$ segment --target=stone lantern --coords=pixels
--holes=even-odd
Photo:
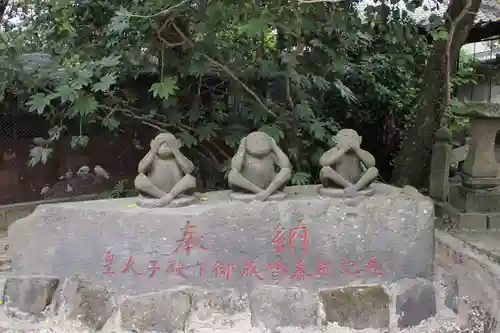
[[[461,181],[457,184],[450,186],[449,201],[449,211],[456,216],[460,226],[470,229],[500,228],[500,167],[495,157],[495,137],[500,128],[500,104],[483,102],[470,102],[456,112],[456,115],[470,118],[470,133],[471,137],[469,150],[461,171]]]

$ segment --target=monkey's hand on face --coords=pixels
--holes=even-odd
[[[236,153],[232,159],[231,164],[231,168],[237,170],[237,171],[241,171],[242,167],[243,167],[244,157],[246,150],[246,141],[244,137],[240,142],[239,146]]]
[[[152,140],[150,145],[152,153],[153,152],[157,154],[161,146],[164,142],[163,140],[159,140],[156,139]]]

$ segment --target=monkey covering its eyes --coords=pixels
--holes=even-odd
[[[231,162],[231,170],[228,177],[229,184],[233,191],[232,195],[233,199],[238,197],[263,201],[273,198],[278,198],[280,193],[276,193],[283,189],[292,176],[292,169],[291,164],[288,158],[271,137],[265,133],[257,131],[250,134],[241,140],[239,147]],[[251,194],[249,195],[238,195],[237,192]]]
[[[196,179],[192,174],[194,170],[194,165],[187,157],[180,152],[181,143],[175,136],[170,133],[161,133],[154,138],[151,142],[151,148],[138,165],[138,175],[135,179],[134,184],[136,188],[144,198],[138,201],[139,206],[147,207],[180,206],[188,205],[196,200],[194,197],[188,196],[179,197],[184,194],[191,195],[196,187]]]
[[[375,158],[368,152],[360,148],[362,137],[355,131],[351,129],[342,129],[337,134],[334,139],[337,145],[323,154],[319,162],[322,168],[320,172],[320,179],[323,186],[320,189],[320,194],[326,196],[336,196],[340,194],[351,196],[366,194],[373,192],[368,190],[364,191],[378,176],[378,170],[375,166]]]

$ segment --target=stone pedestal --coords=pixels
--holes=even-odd
[[[474,188],[483,188],[494,187],[500,185],[499,166],[495,158],[495,154],[494,150],[496,133],[500,128],[500,119],[494,118],[471,118],[471,144],[466,158],[463,165],[462,172],[463,185]]]
[[[188,285],[207,289],[230,288],[249,292],[259,286],[278,285],[284,288],[293,286],[316,292],[322,288],[341,287],[357,281],[378,284],[395,281],[403,278],[432,277],[434,233],[433,202],[425,196],[405,193],[400,189],[381,184],[372,184],[378,188],[372,197],[351,199],[324,198],[317,195],[318,187],[308,187],[306,191],[287,188],[285,192],[291,195],[284,201],[256,202],[229,201],[229,191],[204,193],[202,201],[187,207],[148,209],[137,207],[134,198],[42,205],[31,215],[14,223],[9,229],[9,242],[14,274],[44,274],[62,278],[73,273],[82,273],[119,294],[137,294]]]

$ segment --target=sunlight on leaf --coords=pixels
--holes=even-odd
[[[164,78],[162,82],[158,82],[153,84],[149,90],[149,92],[153,92],[153,97],[159,97],[163,99],[167,99],[171,96],[175,94],[175,92],[177,89],[177,79],[176,79],[172,77],[166,77],[168,78]]]
[[[42,114],[47,106],[50,105],[51,100],[51,96],[42,93],[38,93],[33,95],[32,95],[30,99],[26,104],[29,108],[29,112],[35,112],[35,110],[38,114]]]
[[[343,82],[338,79],[334,81],[334,85],[338,90],[339,91],[341,96],[349,103],[359,103],[359,102],[355,95],[348,87],[343,84]]]
[[[120,33],[122,32],[129,27],[129,18],[131,15],[131,13],[123,7],[122,7],[116,12],[114,17],[112,17],[111,22],[108,28],[110,32],[116,32]]]
[[[78,90],[73,87],[69,85],[64,85],[57,87],[57,88],[55,92],[56,96],[59,97],[62,103],[71,102],[75,101],[77,99],[78,95]]]
[[[86,147],[89,141],[89,137],[87,136],[74,136],[71,138],[71,142],[70,144],[72,149],[79,147]]]
[[[120,62],[121,56],[107,56],[103,58],[97,63],[103,67],[112,67],[116,66],[121,63]]]
[[[114,73],[109,73],[104,76],[103,76],[99,82],[95,83],[92,87],[92,91],[97,92],[101,91],[103,92],[107,92],[110,88],[110,87],[116,83],[116,74]]]
[[[47,163],[49,157],[51,156],[53,149],[39,146],[34,146],[36,147],[31,148],[29,152],[29,159],[28,164],[31,168],[32,167],[40,163],[45,164]]]
[[[86,116],[90,115],[95,111],[96,111],[98,107],[98,103],[95,98],[94,96],[84,95],[82,95],[76,100],[72,106],[73,114],[76,115],[78,114],[82,116]]]
[[[108,116],[102,120],[102,125],[111,131],[116,129],[119,127],[120,123],[121,122],[116,119]]]

